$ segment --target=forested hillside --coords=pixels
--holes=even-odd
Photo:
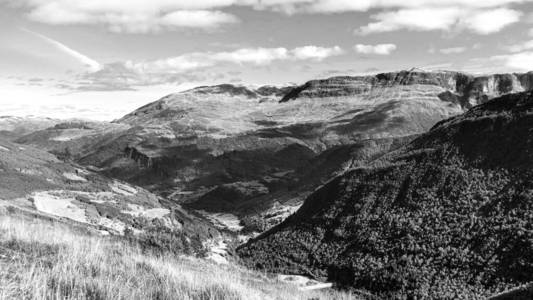
[[[473,108],[465,114],[439,123],[428,132],[401,149],[393,152],[365,166],[354,169],[334,179],[309,197],[299,211],[290,217],[286,221],[243,246],[238,251],[244,262],[250,266],[275,272],[291,272],[326,278],[346,287],[368,290],[381,297],[468,298],[483,297],[512,286],[533,280],[533,131],[533,93],[519,93],[499,98]]]

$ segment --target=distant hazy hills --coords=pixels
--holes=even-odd
[[[281,224],[241,247],[237,252],[249,266],[275,272],[296,273],[326,278],[341,285],[366,290],[383,298],[450,298],[478,298],[533,280],[533,200],[533,93],[527,92],[504,96],[477,106],[462,115],[440,122],[429,131],[405,146],[365,165],[351,170],[337,177],[309,196],[298,211]]]
[[[11,139],[15,139],[24,135],[28,134],[32,132],[39,131],[50,127],[60,122],[61,121],[53,119],[42,117],[24,117],[4,116],[0,116],[0,137]]]

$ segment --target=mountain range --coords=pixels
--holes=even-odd
[[[227,84],[203,86],[163,97],[111,122],[0,117],[0,189],[2,202],[24,212],[52,218],[67,219],[98,234],[116,235],[137,240],[143,247],[204,256],[222,242],[223,261],[235,251],[235,258],[250,268],[281,274],[296,274],[334,283],[339,288],[384,298],[480,298],[531,280],[531,237],[529,200],[532,195],[532,147],[533,73],[478,76],[449,71],[429,72],[415,69],[367,76],[342,76],[310,81],[302,85],[250,87]]]
[[[105,174],[146,188],[177,203],[218,213],[231,213],[244,220],[268,218],[267,227],[280,221],[279,217],[270,218],[266,216],[285,216],[296,209],[310,192],[339,172],[394,149],[429,129],[437,122],[462,113],[469,108],[497,96],[531,89],[531,74],[508,74],[477,77],[456,72],[427,72],[411,70],[367,76],[347,76],[311,81],[299,86],[278,87],[266,86],[255,88],[230,85],[206,86],[171,95],[144,106],[111,123],[71,122],[61,124],[20,137],[17,142],[45,149],[61,157],[66,156],[83,165],[95,167]],[[218,195],[214,200],[211,193]]]

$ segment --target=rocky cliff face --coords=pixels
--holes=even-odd
[[[381,298],[407,299],[416,298],[438,299],[483,297],[532,280],[533,268],[533,235],[531,213],[533,206],[533,153],[533,92],[528,92],[503,96],[475,107],[464,114],[438,123],[430,130],[399,150],[391,152],[381,158],[348,171],[329,182],[306,199],[302,207],[284,222],[238,249],[240,255],[248,265],[274,272],[304,274],[316,277],[323,277],[345,286],[369,291]]]
[[[125,157],[134,161],[138,164],[139,168],[152,168],[153,166],[153,158],[141,152],[134,147],[129,147],[129,146],[124,150],[125,154]]]
[[[498,74],[486,76],[475,76],[457,72],[426,72],[414,70],[379,74],[373,76],[335,77],[323,80],[313,80],[291,90],[279,102],[285,102],[300,98],[315,98],[348,97],[371,93],[376,90],[402,85],[426,85],[442,87],[451,93],[463,107],[468,108],[485,102],[490,99],[506,94],[531,90],[533,86],[533,73],[513,74]]]

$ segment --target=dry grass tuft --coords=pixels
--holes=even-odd
[[[266,299],[355,299],[355,297],[337,292],[300,292],[295,287],[278,282],[263,275],[234,266],[220,266],[200,259],[167,255],[157,256],[142,254],[140,250],[112,237],[99,237],[77,232],[65,225],[36,219],[28,221],[17,217],[0,215],[0,299],[192,299],[241,299],[245,300]]]

